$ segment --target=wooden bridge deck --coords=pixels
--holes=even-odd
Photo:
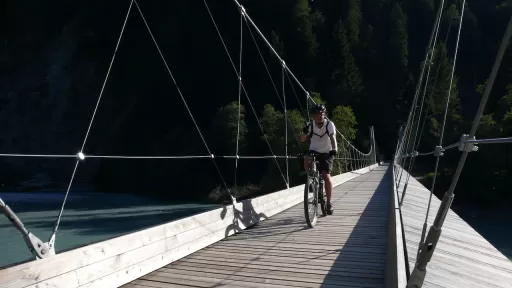
[[[391,188],[391,170],[387,165],[378,167],[373,171],[333,188],[334,212],[333,216],[320,217],[314,229],[308,229],[305,223],[302,203],[270,218],[241,233],[232,236],[157,270],[123,286],[125,288],[142,287],[146,288],[181,287],[384,287],[385,268],[387,259],[387,222],[388,194]]]
[[[512,288],[512,262],[507,258],[454,212],[450,210],[442,229],[442,234],[433,256],[427,267],[426,279],[423,287],[427,288],[432,287],[438,288],[465,287],[470,288],[503,287]],[[427,208],[430,192],[415,179],[411,177],[409,181],[408,188],[402,208],[402,214],[410,269],[411,273],[416,261],[416,255]],[[429,215],[427,232],[434,220],[440,205],[440,200],[433,196],[431,209]],[[405,170],[399,192],[400,198],[406,174]]]

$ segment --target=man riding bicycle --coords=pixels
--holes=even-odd
[[[332,216],[333,210],[331,202],[332,186],[330,175],[333,165],[334,157],[337,153],[336,129],[334,123],[326,119],[325,115],[326,107],[322,104],[312,106],[309,112],[313,119],[303,130],[304,135],[300,135],[300,141],[303,142],[310,138],[310,153],[316,154],[317,159],[319,163],[318,168],[319,172],[321,172],[325,183],[325,188],[327,199],[327,213]],[[305,159],[305,167],[310,168],[311,163]]]

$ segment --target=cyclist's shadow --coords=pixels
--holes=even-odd
[[[229,236],[231,231],[235,234],[243,231],[244,229],[240,227],[240,223],[247,228],[259,222],[269,218],[264,213],[260,213],[256,212],[252,204],[252,199],[247,199],[240,202],[237,202],[233,205],[225,205],[221,213],[221,219],[225,218],[229,209],[233,209],[233,219],[232,223],[226,229],[225,233],[225,237]]]

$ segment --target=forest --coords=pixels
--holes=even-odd
[[[83,151],[85,155],[203,156],[208,155],[248,155],[285,155],[285,142],[290,156],[308,148],[296,140],[307,118],[305,93],[288,73],[283,73],[282,67],[253,27],[243,21],[237,7],[232,1],[200,0],[160,1],[138,0],[144,19],[133,6],[117,50],[116,45],[131,1],[125,1],[15,1],[11,0],[0,3],[0,34],[3,40],[0,44],[0,154],[74,155],[80,151],[100,94],[101,98]],[[374,126],[380,161],[390,161],[395,151],[399,126],[406,123],[440,0],[289,0],[271,1],[239,0],[249,15],[313,99],[327,104],[328,114],[343,135],[364,153],[369,151],[369,126]],[[447,93],[452,85],[443,146],[457,142],[463,133],[468,133],[512,10],[512,0],[466,0],[462,17],[462,0],[446,0],[427,90],[419,151],[428,152],[438,145]],[[71,191],[90,188],[111,193],[126,192],[175,200],[221,201],[227,185],[240,197],[270,192],[286,187],[280,172],[285,166],[284,161],[271,159],[240,159],[235,170],[235,158],[111,159],[87,158],[78,165]],[[470,154],[455,193],[457,200],[482,206],[511,204],[512,145],[508,144],[489,144]],[[0,189],[5,191],[66,190],[77,159],[60,157],[0,157]],[[512,137],[512,45],[508,45],[476,138]],[[453,148],[441,158],[436,194],[441,195],[449,182],[461,153]],[[411,174],[431,179],[435,160],[432,155],[417,158]],[[290,185],[296,185],[302,178],[297,163],[290,159]],[[460,20],[462,26],[453,82],[450,78]],[[167,69],[145,25],[145,18],[172,74]],[[233,67],[239,68],[246,93],[239,93],[239,81]],[[229,53],[225,51],[215,25],[220,33]],[[113,53],[116,59],[109,69]]]

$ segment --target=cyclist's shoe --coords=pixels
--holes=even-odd
[[[332,203],[328,203],[326,206],[326,211],[328,215],[332,215],[333,214],[333,210]]]

